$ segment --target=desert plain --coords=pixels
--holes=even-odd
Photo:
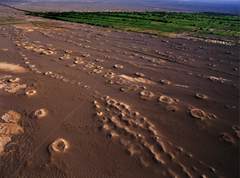
[[[62,177],[73,178],[77,177],[92,178],[237,178],[239,174],[239,141],[240,137],[239,114],[239,45],[232,41],[213,40],[182,36],[171,37],[131,32],[82,24],[45,19],[26,15],[24,12],[0,5],[0,177],[39,178]]]

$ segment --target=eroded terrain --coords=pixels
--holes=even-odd
[[[4,7],[0,7],[0,116],[0,177],[72,177],[144,177],[220,178],[224,177],[229,178],[237,177],[239,170],[238,155],[240,132],[240,127],[238,122],[239,100],[239,65],[238,46],[231,44],[220,44],[205,40],[158,37],[145,34],[125,32],[86,25],[55,21],[26,16],[21,12]]]

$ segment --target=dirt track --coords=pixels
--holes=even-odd
[[[13,118],[18,118],[17,112],[21,116],[19,121],[6,121],[5,117],[0,118],[0,177],[101,177],[132,177],[147,177],[151,178],[158,177],[197,177],[221,177],[232,178],[238,176],[238,155],[240,132],[240,127],[238,122],[239,100],[239,58],[238,47],[183,39],[157,37],[145,34],[125,32],[79,24],[53,21],[25,16],[20,12],[0,6],[0,115],[2,116],[10,110],[16,112]],[[64,151],[56,152],[51,149],[51,143],[58,138],[64,138],[70,146]],[[1,144],[5,147],[1,153]],[[2,140],[8,140],[6,144]]]

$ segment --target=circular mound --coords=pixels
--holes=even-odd
[[[33,89],[30,89],[28,90],[24,93],[28,96],[33,96],[37,94],[37,91]]]
[[[8,80],[8,82],[13,83],[19,82],[20,80],[20,78],[16,77],[18,78],[12,78]]]
[[[120,64],[116,64],[112,67],[116,69],[123,69],[124,67],[124,66]]]
[[[208,96],[204,94],[198,93],[196,93],[195,96],[197,99],[204,99],[202,100],[208,99]]]
[[[68,142],[64,139],[63,138],[59,138],[55,140],[49,147],[49,151],[52,152],[58,153],[62,153],[66,152],[69,148],[70,146]]]
[[[149,99],[154,97],[154,93],[153,93],[150,91],[144,90],[140,92],[140,96],[145,99]]]
[[[191,116],[198,119],[203,120],[208,119],[208,117],[206,113],[200,109],[194,108],[195,109],[191,109],[190,112]]]
[[[159,81],[162,85],[170,85],[171,83],[171,81],[163,79]]]
[[[49,75],[54,74],[50,71],[46,71],[48,72],[44,72],[44,75]]]
[[[39,109],[34,112],[34,116],[37,118],[42,118],[47,116],[48,112],[46,109],[42,108],[43,109]]]
[[[137,72],[134,74],[139,77],[145,77],[145,75],[143,73]]]
[[[171,97],[164,95],[163,95],[159,97],[159,102],[161,102],[167,104],[173,104],[174,102],[174,101]]]

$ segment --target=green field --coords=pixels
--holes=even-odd
[[[162,35],[174,34],[183,33],[189,33],[197,35],[209,35],[239,37],[240,17],[231,15],[220,14],[206,13],[187,13],[165,12],[29,12],[28,15],[40,16],[46,18],[68,21],[72,22],[83,23],[105,27],[109,27],[124,30],[149,33],[153,34]]]

